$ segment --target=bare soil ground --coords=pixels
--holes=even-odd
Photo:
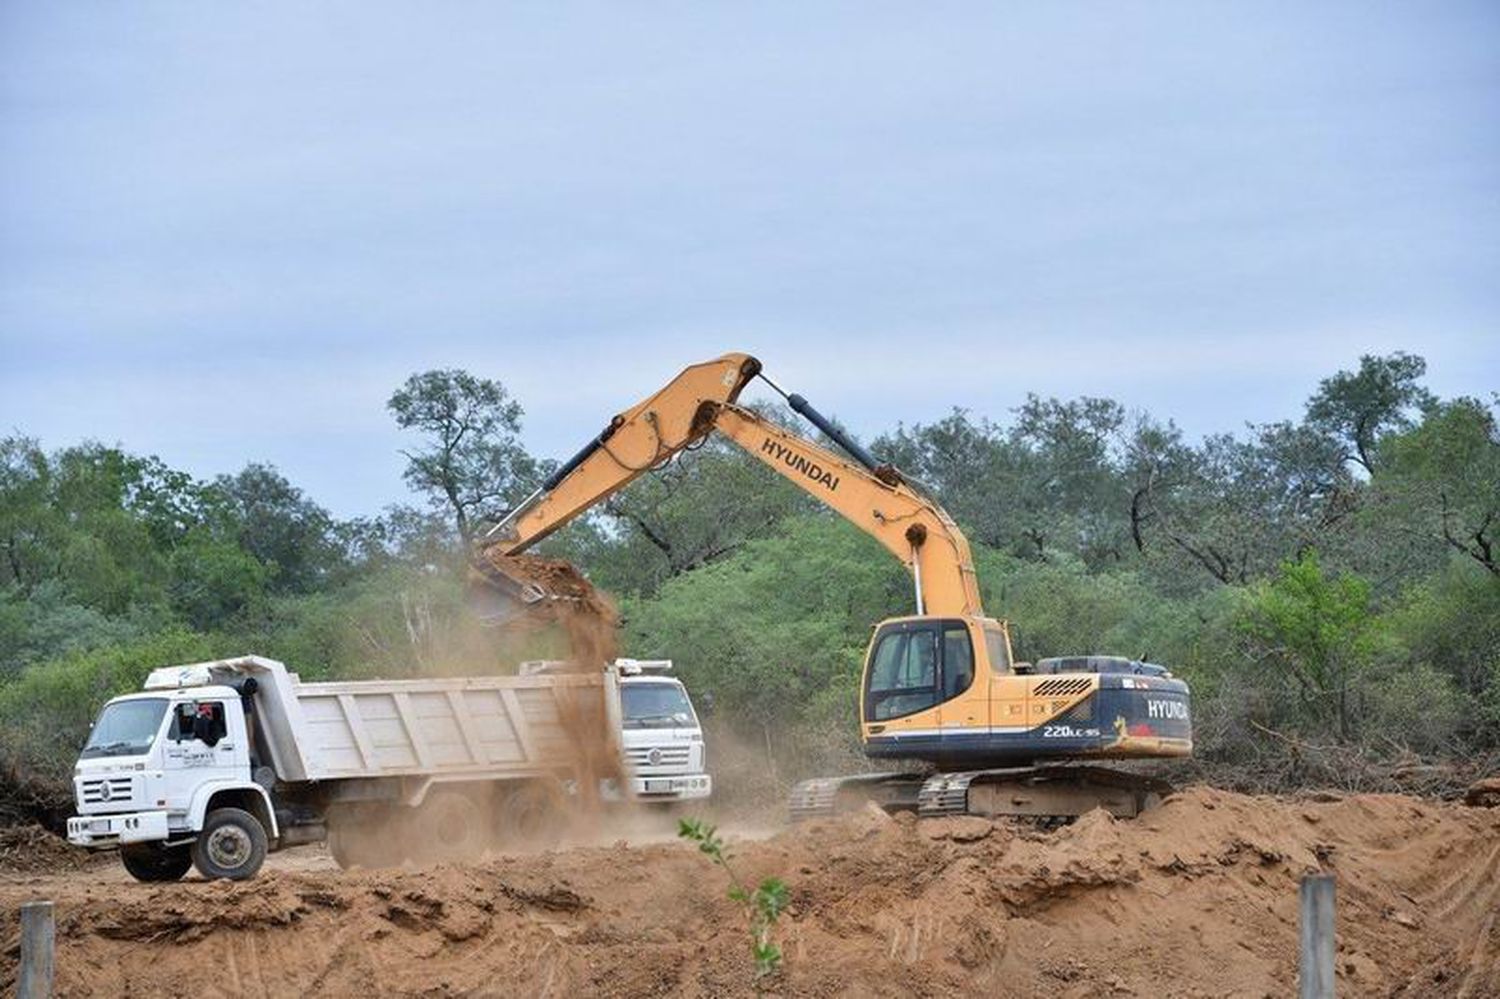
[[[1498,996],[1500,987],[1500,810],[1375,794],[1331,800],[1256,798],[1198,786],[1135,821],[1115,821],[1099,811],[1058,830],[970,818],[922,820],[870,812],[735,842],[736,861],[747,877],[780,876],[792,886],[793,905],[780,924],[786,966],[764,984],[770,993],[792,995],[1286,996],[1295,992],[1298,878],[1321,867],[1338,873],[1339,988],[1350,996]],[[0,876],[0,993],[14,989],[20,902],[39,897],[57,902],[59,992],[66,996],[185,996],[732,995],[754,993],[742,914],[724,896],[724,880],[692,846],[637,830],[632,841],[418,870],[341,872],[316,848],[274,856],[259,879],[248,883],[134,884],[113,864],[12,864]]]

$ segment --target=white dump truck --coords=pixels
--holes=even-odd
[[[647,804],[667,804],[710,797],[713,782],[707,768],[707,749],[699,716],[684,686],[676,677],[667,675],[674,669],[672,660],[616,659],[612,671],[617,675],[620,701],[620,743],[627,771],[628,792],[614,779],[605,780],[604,795],[612,799],[630,797]],[[521,675],[548,675],[571,668],[566,662],[541,660],[521,664]]]
[[[413,856],[428,859],[471,855],[485,845],[544,839],[554,833],[571,796],[605,772],[618,771],[621,698],[617,671],[470,678],[304,683],[277,661],[252,656],[156,669],[141,692],[112,699],[101,711],[74,771],[77,816],[68,822],[68,839],[87,848],[119,848],[124,867],[140,881],[171,881],[195,866],[207,878],[249,879],[258,871],[268,851],[325,838],[340,865],[385,866]]]

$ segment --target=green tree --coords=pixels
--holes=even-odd
[[[1068,401],[1030,396],[1019,409],[1009,438],[1029,458],[1019,466],[1029,474],[1011,487],[1022,492],[1022,530],[1041,558],[1050,544],[1073,552],[1092,565],[1118,561],[1126,544],[1124,484],[1117,467],[1120,438],[1126,417],[1124,409],[1114,400],[1086,397]]]
[[[411,376],[386,404],[401,428],[423,434],[424,447],[402,453],[409,459],[404,475],[407,482],[448,512],[463,543],[471,543],[477,522],[519,502],[537,484],[542,470],[518,441],[523,411],[500,382],[479,378],[464,370],[431,370]]]
[[[836,721],[853,729],[859,669],[872,622],[912,610],[910,577],[875,541],[831,514],[802,516],[785,524],[777,536],[749,542],[733,555],[667,582],[656,599],[626,603],[626,643],[631,655],[674,658],[685,682],[695,691],[711,691],[726,714],[759,741],[779,725],[803,720]]]
[[[1068,402],[1031,396],[1017,412],[1016,422],[1009,429],[959,410],[932,424],[901,428],[876,440],[872,449],[933,491],[976,542],[1034,560],[1045,560],[1053,552],[1074,553],[1096,565],[1118,560],[1127,541],[1125,487],[1115,462],[1123,409],[1109,400],[1087,398]]]
[[[653,593],[668,579],[723,558],[754,539],[768,536],[790,515],[815,509],[817,505],[803,492],[731,443],[710,437],[701,448],[680,454],[661,469],[642,477],[604,503],[601,511],[613,524],[607,538],[625,558],[631,573],[615,572],[609,581],[631,593]]]
[[[872,442],[873,453],[894,465],[942,498],[945,507],[962,523],[973,541],[999,548],[1016,548],[1019,555],[1023,547],[1036,548],[1023,540],[1021,479],[1029,470],[1027,453],[1007,440],[1003,429],[988,420],[972,418],[965,410],[955,409],[950,415],[931,424],[898,428]]]
[[[1367,688],[1378,667],[1392,663],[1397,654],[1384,622],[1374,613],[1369,582],[1351,574],[1325,574],[1315,551],[1309,550],[1297,559],[1284,561],[1274,578],[1251,586],[1239,626],[1250,641],[1250,653],[1261,666],[1291,681],[1303,715],[1317,725],[1333,729],[1345,741],[1354,737]]]
[[[223,625],[254,606],[263,598],[271,572],[268,568],[230,539],[217,537],[205,527],[192,532],[171,552],[169,591],[173,607],[196,629],[209,630]]]
[[[1427,365],[1422,357],[1401,352],[1382,357],[1363,355],[1357,372],[1342,371],[1320,382],[1319,389],[1306,406],[1307,425],[1340,441],[1346,449],[1345,459],[1355,461],[1368,472],[1373,472],[1378,461],[1377,444],[1386,431],[1407,429],[1413,424],[1413,413],[1431,406],[1435,400],[1431,393],[1419,384]]]
[[[1388,438],[1380,449],[1384,466],[1374,482],[1382,515],[1398,518],[1402,523],[1474,561],[1493,576],[1500,576],[1500,431],[1494,413],[1477,399],[1461,398],[1433,406],[1417,428]]]
[[[238,545],[269,569],[270,588],[280,592],[310,592],[343,567],[344,553],[332,514],[311,500],[273,467],[253,462],[234,475],[219,476],[214,485],[225,501]]]
[[[1500,744],[1500,579],[1480,568],[1474,561],[1455,557],[1437,573],[1409,585],[1390,614],[1392,627],[1414,662],[1424,664],[1448,677],[1469,702],[1468,733],[1481,743]]]
[[[1224,434],[1208,436],[1186,463],[1179,487],[1161,504],[1155,528],[1184,558],[1184,564],[1205,570],[1221,584],[1246,584],[1270,570],[1280,561],[1312,547],[1325,547],[1347,513],[1353,487],[1336,446],[1326,437],[1304,426],[1283,422],[1255,427],[1247,440]]]
[[[0,439],[0,585],[11,585],[23,594],[57,573],[57,542],[62,526],[49,503],[52,474],[51,462],[36,440],[17,435]]]
[[[1124,441],[1121,469],[1128,495],[1128,520],[1131,542],[1137,553],[1144,554],[1150,542],[1154,540],[1164,510],[1171,510],[1178,494],[1190,480],[1194,467],[1194,451],[1184,442],[1181,430],[1170,421],[1163,423],[1142,412],[1135,416]]]

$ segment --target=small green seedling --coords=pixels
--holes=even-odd
[[[730,881],[728,897],[745,907],[752,938],[752,953],[755,959],[757,980],[773,972],[780,966],[783,956],[780,947],[770,939],[776,922],[789,903],[789,888],[778,878],[766,878],[752,892],[734,872],[723,839],[717,834],[716,827],[699,819],[684,818],[679,821],[679,836],[697,843],[699,849],[724,870]]]

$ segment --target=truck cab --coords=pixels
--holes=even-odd
[[[77,814],[68,820],[68,840],[89,849],[119,848],[127,870],[141,880],[172,880],[195,863],[210,877],[252,862],[257,868],[278,828],[268,791],[252,779],[252,750],[245,705],[252,691],[212,682],[208,676],[182,675],[173,670],[158,670],[148,679],[143,692],[114,698],[103,707],[75,766],[73,781]],[[204,831],[214,811],[214,828]]]
[[[618,658],[605,669],[615,676],[619,694],[618,736],[630,787],[622,789],[613,778],[603,781],[600,789],[605,800],[633,799],[647,803],[664,804],[709,797],[712,792],[712,779],[707,770],[706,745],[698,713],[682,682],[670,674],[673,661]],[[576,670],[576,665],[558,659],[522,662],[519,674],[531,676]]]
[[[631,790],[636,799],[647,802],[669,802],[707,798],[712,792],[712,777],[707,773],[706,748],[699,717],[681,681],[666,674],[673,668],[670,660],[649,661],[624,659],[616,661],[621,699],[621,745],[630,772]]]

